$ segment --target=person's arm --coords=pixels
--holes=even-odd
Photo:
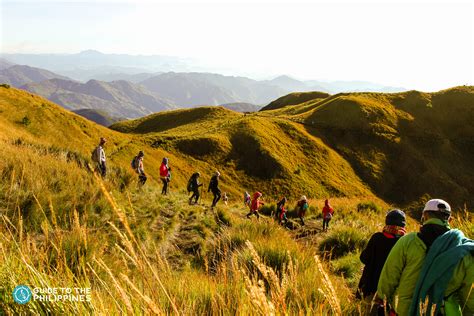
[[[390,252],[385,263],[381,273],[378,285],[377,292],[378,297],[382,299],[387,299],[389,303],[393,303],[392,301],[395,291],[398,287],[401,275],[405,267],[406,257],[406,242],[409,241],[410,235],[406,235],[398,240]]]
[[[474,315],[474,290],[473,286],[474,280],[474,256],[468,253],[458,265],[455,270],[453,274],[452,280],[462,280],[460,288],[456,291],[455,296],[458,300],[464,315]]]

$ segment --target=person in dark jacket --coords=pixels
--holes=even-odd
[[[195,172],[191,177],[189,185],[188,190],[193,193],[189,199],[189,204],[197,204],[200,196],[199,188],[204,184],[200,183],[199,182],[200,172]],[[194,198],[194,203],[192,202],[193,200]]]
[[[208,192],[212,192],[214,197],[212,203],[211,208],[214,208],[221,197],[221,192],[218,186],[219,186],[219,181],[220,173],[221,172],[217,171],[216,172],[212,178],[211,178],[208,189]]]
[[[366,247],[362,252],[360,256],[360,260],[365,266],[358,287],[357,298],[365,298],[370,302],[376,292],[380,274],[387,258],[392,248],[401,236],[405,235],[406,218],[405,213],[400,210],[396,209],[387,213],[385,221],[385,225],[382,232],[378,232],[372,235]]]
[[[277,203],[276,208],[275,217],[277,221],[281,224],[283,220],[287,221],[285,209],[285,205],[287,201],[287,199],[288,198],[284,197]]]

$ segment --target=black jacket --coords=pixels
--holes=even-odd
[[[360,260],[365,265],[359,285],[358,297],[360,297],[360,292],[365,296],[373,295],[377,291],[377,287],[380,275],[385,262],[392,248],[400,237],[393,236],[393,238],[389,238],[383,232],[376,232],[370,239],[366,247],[362,252],[360,256]]]
[[[219,191],[218,184],[219,186],[219,180],[217,176],[215,174],[211,179],[209,184],[208,191],[213,191],[211,192]]]

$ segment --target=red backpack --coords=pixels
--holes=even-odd
[[[168,175],[168,169],[166,165],[162,163],[160,167],[160,177],[167,177]]]

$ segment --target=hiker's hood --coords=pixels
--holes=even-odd
[[[168,165],[168,160],[169,162],[168,158],[164,157],[166,158],[163,158],[162,163],[166,165]]]
[[[257,191],[257,192],[254,193],[253,197],[254,199],[258,198],[262,196],[262,193]]]
[[[325,205],[326,207],[330,207],[329,202],[329,201],[327,198],[325,201]]]

